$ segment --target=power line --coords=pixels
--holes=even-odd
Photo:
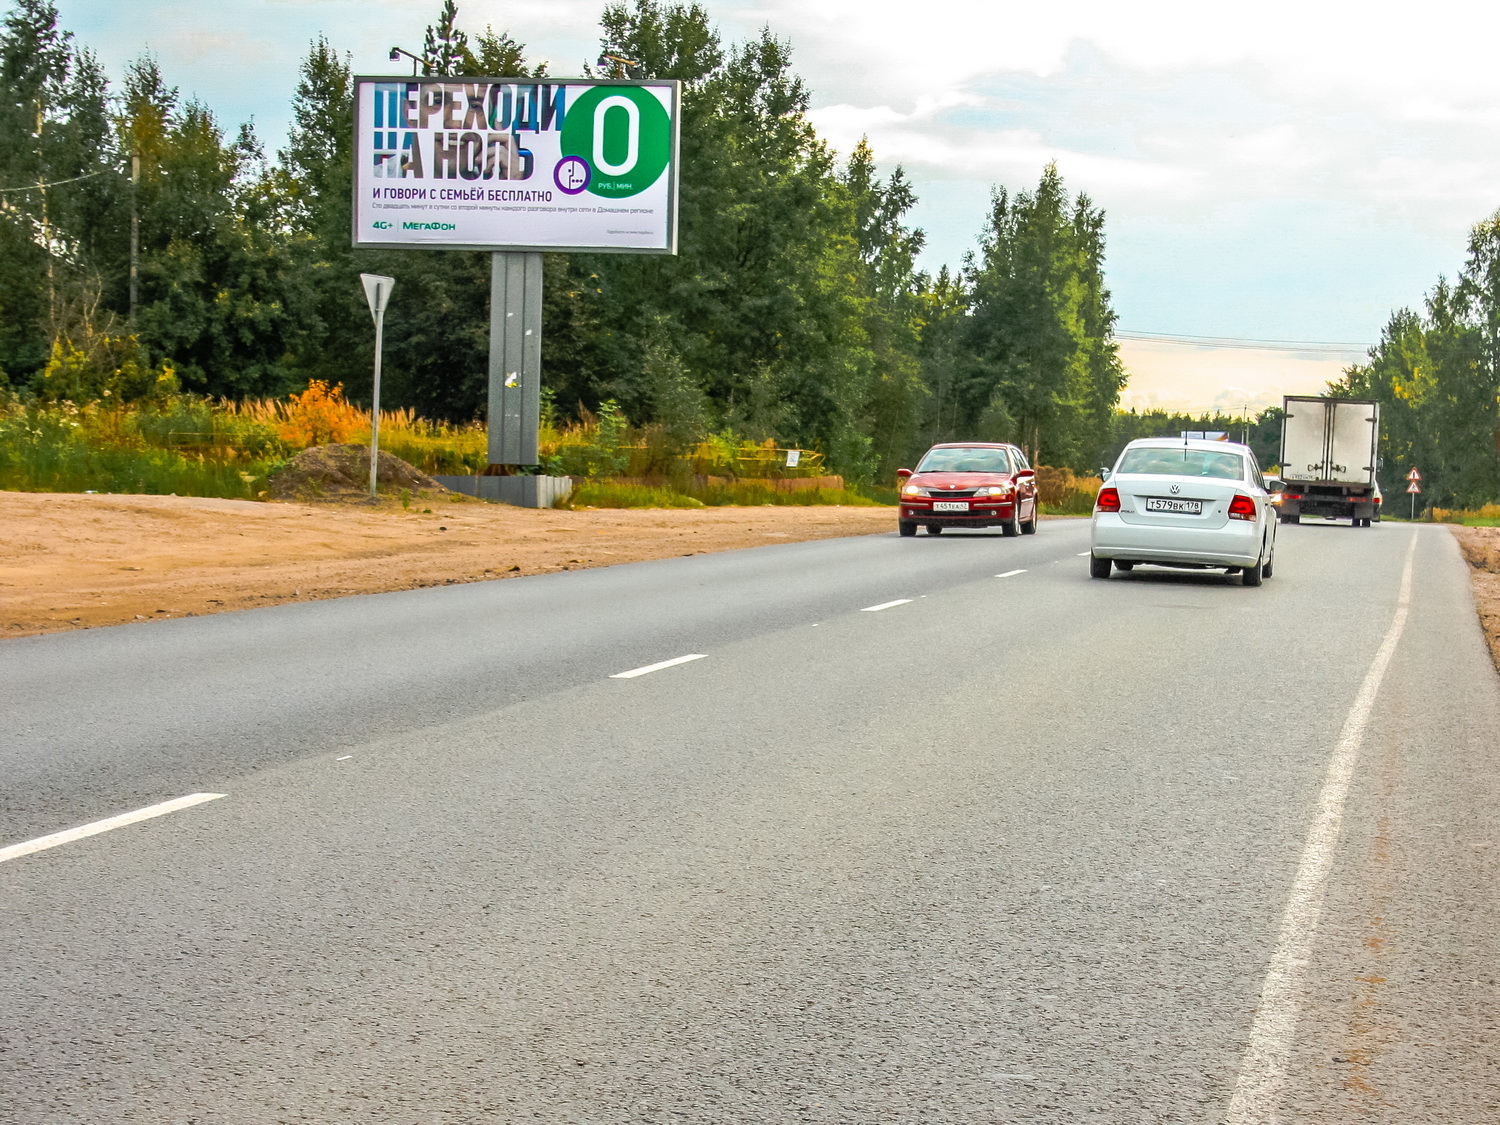
[[[1366,352],[1370,346],[1367,342],[1272,340],[1245,338],[1202,336],[1181,334],[1116,331],[1115,338],[1148,342],[1175,343],[1198,347],[1238,350],[1319,352],[1332,355]]]
[[[68,179],[38,184],[9,188],[0,188],[0,193],[9,193],[34,191],[77,182],[103,174],[114,169],[101,169]]]

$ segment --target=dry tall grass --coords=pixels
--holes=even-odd
[[[1091,512],[1098,491],[1104,482],[1097,476],[1075,474],[1070,469],[1047,466],[1037,466],[1036,475],[1039,499],[1045,511],[1054,514],[1086,514]]]

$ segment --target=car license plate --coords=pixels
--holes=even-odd
[[[932,508],[936,512],[965,512],[969,511],[969,503],[966,501],[935,501]]]
[[[1146,499],[1145,510],[1149,512],[1165,512],[1177,514],[1187,514],[1200,515],[1202,511],[1202,501],[1152,497]]]

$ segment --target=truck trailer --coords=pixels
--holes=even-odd
[[[1379,431],[1379,403],[1366,400],[1289,396],[1284,399],[1281,454],[1282,495],[1279,518],[1285,523],[1298,523],[1303,516],[1350,520],[1354,527],[1368,527],[1380,516],[1377,477],[1377,455]]]

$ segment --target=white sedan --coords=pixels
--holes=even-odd
[[[1223,568],[1228,574],[1240,573],[1243,585],[1256,586],[1272,575],[1278,519],[1253,453],[1246,445],[1197,439],[1158,438],[1134,440],[1125,447],[1097,497],[1092,520],[1090,572],[1093,578],[1108,578],[1112,568],[1129,572],[1138,563],[1195,569]]]

